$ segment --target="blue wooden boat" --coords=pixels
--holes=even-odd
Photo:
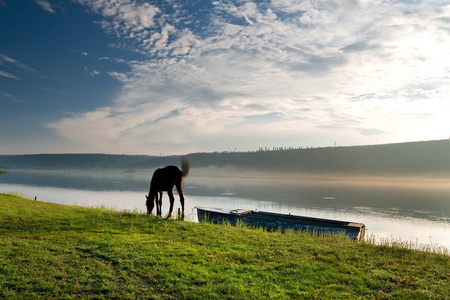
[[[359,241],[364,238],[365,232],[365,225],[361,223],[309,217],[253,210],[212,208],[196,207],[199,222],[210,222],[216,224],[229,223],[234,226],[239,222],[254,227],[262,227],[268,230],[287,230],[285,229],[302,230],[319,234],[343,234],[348,237]]]

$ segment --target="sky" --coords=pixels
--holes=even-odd
[[[441,139],[450,137],[450,2],[434,0],[280,0],[264,1],[192,0],[188,1],[166,0],[0,0],[0,154],[55,153],[101,153],[167,155],[220,151],[255,151],[260,149],[367,145]]]

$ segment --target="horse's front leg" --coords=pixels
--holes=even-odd
[[[168,215],[167,217],[168,219],[172,217],[172,214],[174,202],[174,198],[172,190],[169,190],[168,193],[170,202],[170,206]]]
[[[177,186],[176,187],[180,198],[180,202],[182,207],[182,215],[181,217],[183,221],[185,217],[184,201],[185,202],[184,196],[182,190],[181,184],[177,184]]]
[[[154,206],[154,196],[153,198],[149,192],[149,196],[145,196],[147,200],[146,201],[147,213],[150,214],[151,214]]]
[[[160,214],[160,209],[159,204],[158,193],[157,191],[154,198],[155,198],[156,213],[156,217],[158,217]]]

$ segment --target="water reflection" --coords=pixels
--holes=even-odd
[[[184,188],[186,199],[186,215],[188,220],[196,221],[195,206],[254,209],[324,218],[338,219],[365,223],[369,234],[375,234],[381,237],[397,237],[429,244],[431,236],[431,241],[450,248],[450,185],[445,183],[427,182],[403,182],[327,181],[298,179],[294,180],[216,177],[202,177],[193,175],[185,179]],[[151,174],[119,174],[75,172],[68,173],[60,172],[11,172],[0,177],[0,192],[19,192],[32,199],[37,196],[38,200],[66,204],[89,206],[98,206],[103,205],[121,210],[133,210],[145,212],[145,195],[148,191]],[[169,205],[167,194],[163,200],[163,213],[167,213]],[[177,194],[174,210],[180,207]]]

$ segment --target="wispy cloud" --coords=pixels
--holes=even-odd
[[[23,63],[22,63],[15,59],[0,53],[0,66],[4,66],[14,70],[20,69],[20,70],[29,72],[34,73],[39,73],[36,70]],[[20,79],[19,77],[9,72],[7,72],[0,70],[0,76],[1,76],[13,79]]]
[[[122,46],[145,55],[144,61],[127,61],[132,71],[125,73],[108,73],[124,85],[122,92],[109,106],[52,124],[66,138],[85,143],[124,144],[134,142],[139,149],[179,149],[180,144],[188,147],[190,140],[197,140],[197,148],[210,150],[217,145],[221,148],[237,143],[238,138],[260,143],[270,136],[275,143],[284,140],[294,144],[301,143],[304,137],[334,135],[346,140],[351,138],[365,142],[370,135],[383,134],[398,138],[399,134],[416,136],[409,115],[427,110],[434,118],[413,121],[430,129],[440,123],[442,112],[450,112],[446,99],[450,96],[450,63],[448,59],[450,52],[449,23],[446,18],[450,12],[450,6],[444,1],[429,1],[421,3],[406,1],[300,1],[281,0],[245,2],[217,1],[193,8],[190,2],[168,2],[157,7],[140,1],[120,0],[114,2],[99,0],[74,0],[100,16],[99,23],[106,32],[116,35]],[[87,122],[93,128],[101,128],[110,134],[95,136],[92,131],[81,132]],[[145,142],[149,136],[153,142]]]
[[[89,55],[89,53],[88,52],[73,48],[70,48],[70,50],[82,56],[84,56],[88,57]]]
[[[20,78],[19,78],[14,75],[10,73],[6,72],[0,70],[0,76],[1,76],[12,79],[20,80]]]
[[[19,99],[12,95],[7,93],[1,92],[0,95],[9,100],[14,102],[23,103],[28,103],[28,101],[23,100]]]
[[[56,12],[52,7],[50,3],[48,1],[44,0],[35,0],[36,3],[44,10],[50,13],[55,14]]]
[[[84,5],[97,14],[98,14],[105,18],[99,22],[103,29],[107,32],[123,38],[135,40],[141,40],[147,36],[148,32],[155,24],[155,16],[161,12],[159,8],[148,3],[139,1],[127,0],[112,1],[104,0],[72,0],[75,2]]]
[[[43,87],[41,87],[41,90],[48,92],[52,92],[57,93],[63,95],[72,96],[74,95],[70,93],[62,90],[54,89]]]
[[[91,69],[87,67],[86,68],[85,66],[84,71],[92,77],[94,78],[95,77],[101,74],[100,73],[100,72],[96,70]]]

